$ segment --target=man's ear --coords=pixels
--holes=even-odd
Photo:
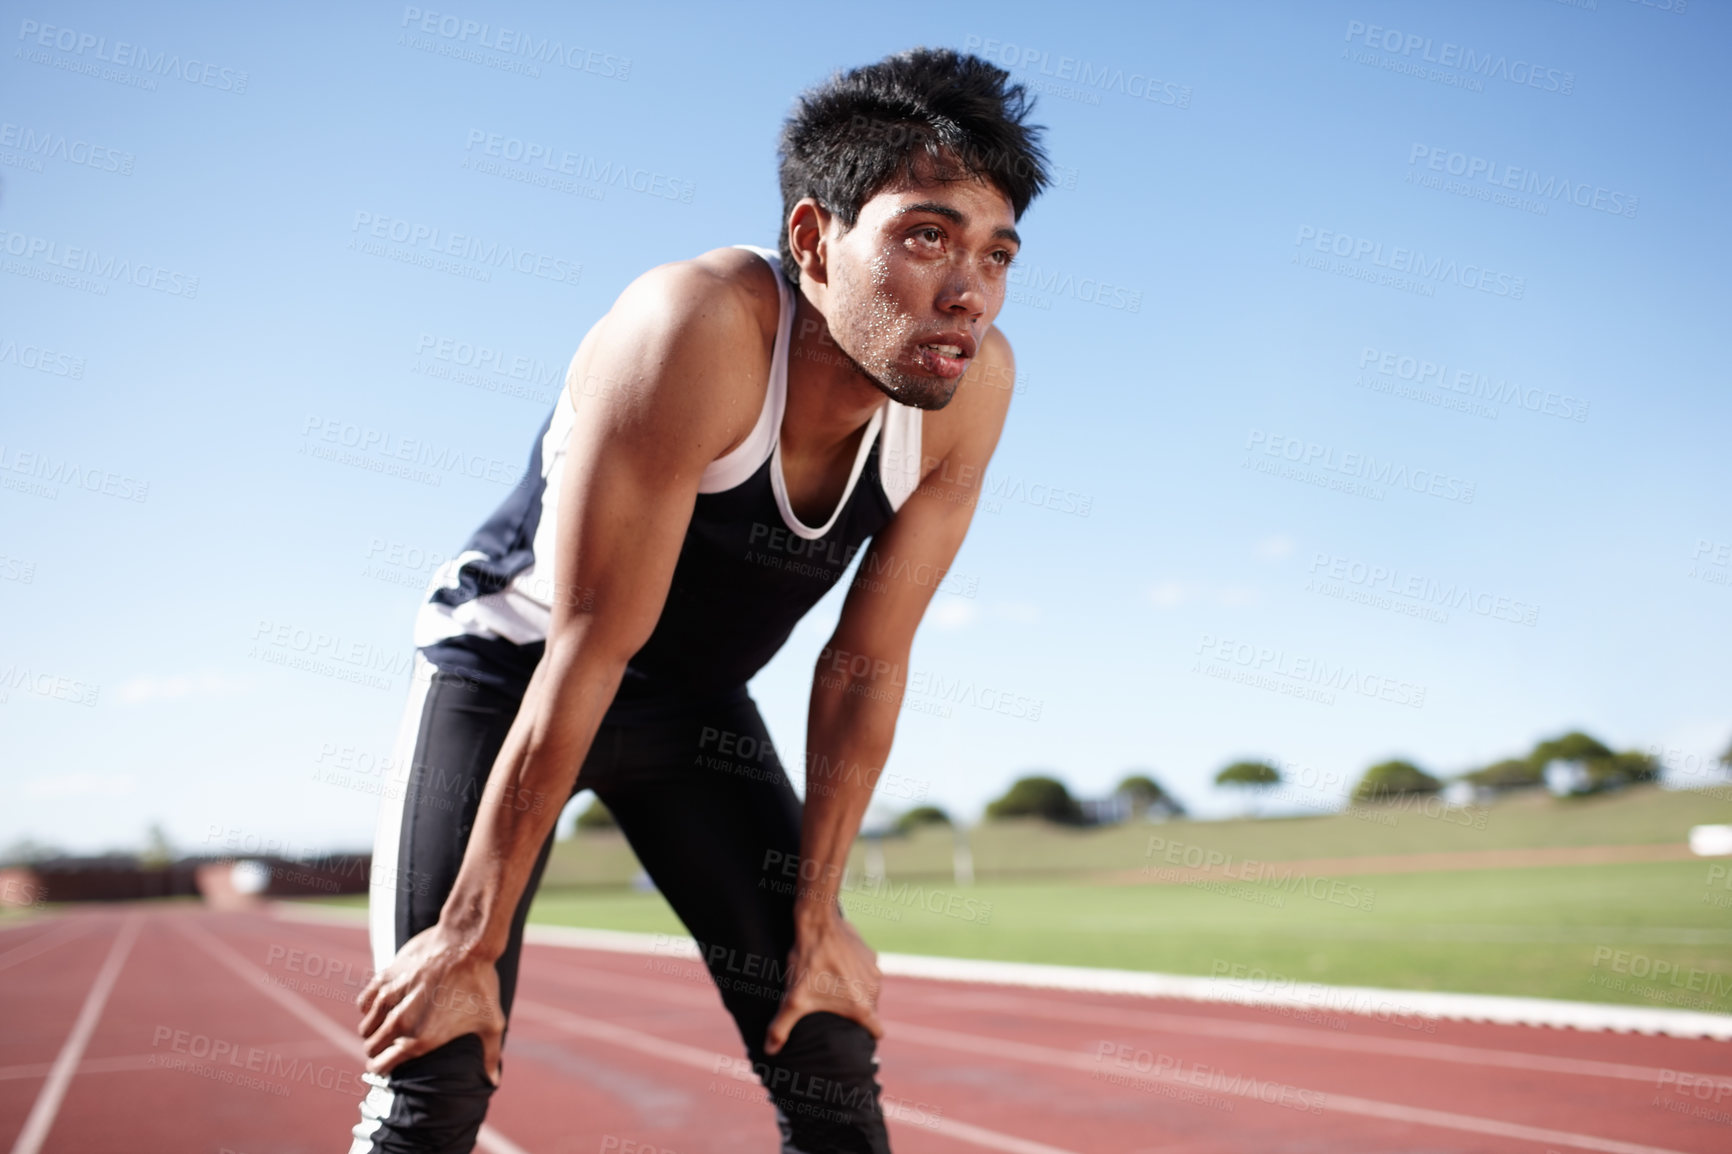
[[[834,216],[813,197],[804,197],[796,204],[790,214],[787,227],[791,253],[800,270],[802,282],[828,285],[828,251],[826,235]]]

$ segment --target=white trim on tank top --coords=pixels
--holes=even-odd
[[[770,458],[772,488],[787,529],[804,539],[817,539],[828,533],[853,493],[876,436],[883,432],[879,466],[880,480],[893,508],[898,510],[920,481],[922,410],[887,399],[871,419],[863,434],[846,487],[832,514],[822,527],[812,528],[799,521],[788,500],[780,459],[780,427],[786,404],[787,376],[795,302],[792,288],[781,273],[778,253],[758,246],[735,245],[756,254],[770,264],[777,284],[780,306],[778,328],[764,405],[752,430],[741,444],[708,466],[700,478],[699,493],[722,492],[746,481]]]

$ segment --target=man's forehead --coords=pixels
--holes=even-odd
[[[961,175],[953,179],[938,179],[926,174],[915,177],[903,172],[881,187],[862,207],[862,214],[882,218],[892,218],[926,206],[947,208],[967,219],[970,224],[983,224],[990,228],[1010,227],[1015,222],[1010,199],[990,180],[978,174]]]

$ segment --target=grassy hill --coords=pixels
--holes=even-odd
[[[981,824],[968,832],[978,881],[1135,871],[1148,862],[1151,837],[1185,845],[1265,861],[1549,847],[1684,844],[1693,824],[1732,823],[1732,787],[1670,792],[1646,784],[1608,795],[1566,800],[1536,790],[1514,795],[1483,809],[1444,809],[1433,800],[1360,807],[1341,813],[1304,817],[1141,823],[1095,829],[1067,829],[1032,820]],[[639,869],[623,837],[615,832],[586,831],[554,848],[543,887],[626,885]],[[954,837],[946,827],[928,827],[909,837],[883,840],[886,873],[892,878],[947,878],[952,876]],[[851,868],[863,869],[864,847],[855,845]]]

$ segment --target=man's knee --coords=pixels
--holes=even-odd
[[[802,1120],[853,1126],[879,1117],[875,1041],[863,1025],[831,1013],[807,1014],[794,1026],[782,1050],[772,1057],[754,1053],[754,1066],[764,1086],[797,1129]]]
[[[495,1087],[486,1079],[482,1047],[477,1035],[464,1035],[422,1056],[401,1063],[383,1080],[368,1079],[375,1087],[361,1105],[362,1123],[354,1129],[357,1141],[353,1149],[367,1152],[432,1151],[448,1154],[471,1151]]]

